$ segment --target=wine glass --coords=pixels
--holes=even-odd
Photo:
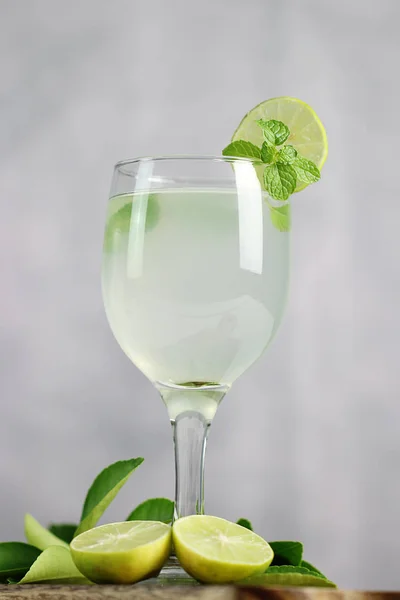
[[[102,268],[102,284],[105,309],[111,329],[122,350],[156,387],[167,408],[173,431],[176,470],[175,519],[188,515],[204,513],[204,460],[207,435],[218,406],[235,380],[259,358],[272,339],[281,321],[288,289],[289,265],[289,233],[278,229],[271,218],[271,200],[263,190],[259,177],[260,165],[253,160],[214,156],[160,156],[122,161],[115,166],[106,221]]]

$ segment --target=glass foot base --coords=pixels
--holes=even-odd
[[[148,584],[155,584],[159,586],[178,585],[199,585],[197,581],[188,575],[182,568],[176,556],[172,554],[162,569],[158,576],[144,581],[141,583]]]

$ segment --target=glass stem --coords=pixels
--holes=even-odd
[[[175,454],[176,483],[175,492],[175,510],[174,519],[195,514],[204,514],[204,465],[207,437],[211,422],[204,417],[200,412],[188,410],[179,414],[170,422],[172,423]]]

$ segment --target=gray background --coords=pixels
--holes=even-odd
[[[321,182],[295,201],[292,292],[284,324],[268,354],[238,381],[217,414],[209,442],[206,487],[208,512],[229,518],[248,517],[267,539],[303,539],[307,557],[344,587],[400,588],[398,561],[400,553],[400,418],[398,358],[400,282],[399,268],[398,123],[400,2],[396,0],[202,0],[108,0],[69,2],[54,0],[0,0],[0,234],[1,298],[0,540],[23,539],[23,513],[28,510],[40,520],[77,520],[87,486],[102,467],[118,459],[141,455],[147,459],[106,514],[107,520],[122,520],[136,503],[152,495],[173,495],[173,454],[166,411],[152,386],[127,360],[113,339],[104,316],[100,286],[100,261],[105,210],[113,163],[118,159],[137,155],[171,153],[218,153],[245,112],[263,99],[278,95],[295,95],[309,102],[324,119],[330,141],[330,156]]]

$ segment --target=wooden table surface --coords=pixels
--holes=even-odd
[[[317,588],[267,588],[224,586],[168,586],[150,585],[122,586],[103,585],[93,586],[12,585],[8,586],[0,585],[0,598],[17,600],[145,600],[266,600],[400,600],[400,592],[376,592],[346,591]]]

